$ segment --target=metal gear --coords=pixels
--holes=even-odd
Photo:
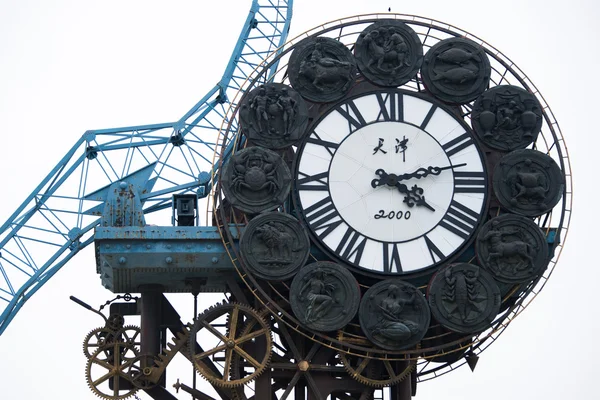
[[[127,373],[139,355],[138,350],[134,347],[125,342],[115,341],[99,349],[88,359],[86,366],[86,379],[89,387],[99,397],[110,400],[123,400],[133,395],[137,392],[138,388],[133,385],[131,378]],[[104,359],[105,355],[109,358]]]
[[[132,346],[134,346],[139,349],[141,345],[141,331],[140,327],[133,325],[128,325],[118,330],[114,336],[117,340],[125,342]]]
[[[344,368],[350,377],[365,385],[376,388],[388,387],[397,384],[405,379],[415,370],[416,364],[415,360],[407,360],[407,365],[399,371],[395,369],[393,364],[398,360],[385,360],[367,355],[361,356],[347,353],[342,351],[338,351],[339,358]],[[338,340],[347,340],[351,338],[345,336],[341,330],[338,334]],[[362,341],[362,338],[352,338],[351,340],[355,342]]]
[[[360,357],[355,355],[346,354],[342,352],[338,352],[342,363],[349,376],[363,384],[371,387],[378,388],[392,386],[402,381],[409,376],[412,371],[414,371],[416,364],[412,361],[405,361],[409,364],[399,371],[395,369],[393,363],[398,362],[375,358],[371,358],[367,356]]]
[[[125,320],[123,315],[119,314],[111,314],[108,318],[107,323],[106,323],[108,328],[117,331],[123,328]]]
[[[87,334],[84,339],[83,344],[83,352],[87,359],[91,358],[93,353],[100,348],[108,344],[113,340],[115,336],[115,332],[105,326],[94,329]]]
[[[246,305],[237,303],[223,303],[211,307],[196,318],[190,337],[190,351],[191,359],[197,371],[208,381],[215,386],[229,388],[239,387],[255,379],[266,369],[270,360],[272,347],[272,340],[270,327],[257,311]],[[235,377],[231,375],[232,362],[234,355],[242,357],[249,365],[245,368],[253,369],[253,372],[247,374],[243,377]],[[223,355],[223,366],[222,371],[216,371],[203,360],[213,355],[213,359],[216,354]],[[258,328],[247,334],[241,334],[242,330],[238,329],[238,324],[243,321],[247,324],[252,324]],[[214,344],[210,349],[204,349],[202,353],[196,354],[197,342],[204,343],[210,342]],[[251,355],[250,344],[259,342],[261,346],[254,346],[254,348],[262,347],[260,351]],[[212,342],[209,336],[205,336],[202,340],[198,341],[198,334],[212,334]],[[218,322],[226,322],[225,326]],[[218,330],[224,328],[224,333]]]
[[[152,380],[152,373],[156,367],[155,366],[158,358],[151,355],[139,355],[133,359],[133,361],[129,366],[126,372],[130,378],[132,383],[136,388],[145,390],[150,389],[158,384]]]

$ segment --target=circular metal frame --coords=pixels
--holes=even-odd
[[[278,59],[279,68],[271,80],[278,82],[287,82],[286,67],[292,48],[300,41],[311,36],[322,36],[334,38],[349,46],[353,44],[366,26],[381,19],[395,19],[406,23],[417,32],[426,50],[441,40],[452,37],[465,37],[481,45],[489,57],[492,70],[491,81],[492,85],[509,84],[521,87],[534,95],[542,105],[544,122],[542,130],[532,148],[547,154],[556,161],[565,175],[566,183],[561,200],[553,210],[535,219],[547,237],[551,237],[555,243],[553,256],[545,273],[525,288],[515,287],[502,299],[505,309],[500,312],[489,329],[472,337],[468,336],[437,346],[393,354],[388,351],[374,352],[372,348],[363,348],[364,338],[347,334],[350,339],[342,342],[329,336],[303,330],[294,318],[269,297],[266,292],[240,261],[233,243],[232,228],[247,224],[245,218],[225,209],[219,185],[215,178],[207,210],[214,218],[219,229],[225,246],[241,278],[255,294],[259,301],[292,329],[328,347],[340,349],[350,354],[364,355],[369,349],[373,358],[395,360],[418,359],[418,381],[425,381],[447,373],[466,363],[462,355],[453,361],[434,363],[436,358],[468,350],[474,354],[479,354],[495,341],[504,330],[537,296],[551,275],[562,252],[569,229],[573,197],[571,168],[566,145],[559,126],[544,98],[526,74],[522,71],[507,57],[488,43],[461,29],[439,21],[411,15],[395,14],[369,14],[349,17],[328,22],[297,36],[266,58],[245,81],[239,93],[233,98],[220,130],[220,141],[214,155],[214,161],[221,165],[226,157],[224,146],[233,127],[237,127],[236,107],[243,95],[257,85],[266,82],[266,72]],[[419,75],[401,87],[405,89],[421,93],[424,89]],[[473,103],[468,103],[459,107],[465,122],[469,123]],[[283,297],[280,287],[270,284],[269,290]],[[245,145],[244,138],[236,136],[237,149]],[[443,333],[425,339],[437,339],[448,334]]]

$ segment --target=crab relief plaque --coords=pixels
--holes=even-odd
[[[549,261],[548,245],[545,236],[538,226],[528,218],[516,215],[505,214],[489,220],[481,229],[476,240],[476,252],[480,265],[490,272],[498,281],[508,283],[522,283],[530,281],[545,270]]]
[[[471,122],[474,130],[481,140],[488,146],[499,150],[508,151],[524,148],[535,141],[542,127],[542,107],[534,95],[521,88],[510,85],[501,85],[486,91],[477,99],[473,107]]]
[[[240,106],[240,117],[242,130],[253,144],[272,149],[282,149],[290,146],[302,138],[308,122],[308,115],[306,103],[297,92],[287,85],[279,83],[267,83],[254,89],[245,97]]]
[[[433,277],[428,288],[428,301],[434,318],[445,327],[454,331],[462,333],[473,333],[482,331],[489,327],[499,311],[501,303],[500,290],[491,275],[476,265],[463,263],[449,266],[437,272]]]
[[[298,220],[288,214],[276,212],[271,212],[259,215],[251,220],[244,231],[240,239],[240,255],[246,266],[251,269],[254,274],[264,279],[271,280],[284,280],[293,276],[299,268],[303,266],[308,258],[310,250],[310,242],[306,232]]]
[[[451,103],[463,104],[474,100],[486,90],[489,84],[491,69],[489,60],[482,47],[476,43],[466,38],[450,38],[439,42],[429,49],[424,58],[421,74],[425,85],[432,94],[443,101]]]
[[[282,203],[289,193],[291,182],[291,177],[289,169],[281,157],[275,152],[258,147],[251,147],[242,150],[232,155],[222,171],[221,182],[226,198],[237,209],[252,214],[274,209]]]
[[[340,42],[331,38],[320,37],[316,38],[308,38],[299,44],[290,57],[288,72],[291,85],[305,98],[314,102],[330,102],[342,98],[350,89],[356,75],[356,64],[352,53]]]
[[[564,188],[564,176],[556,162],[549,156],[536,150],[524,149],[514,151],[501,158],[494,171],[493,181],[495,194],[502,205],[509,210],[515,213],[533,217],[541,215],[551,210],[560,201]]]
[[[414,286],[406,282],[394,278],[376,283],[364,295],[360,305],[359,314],[360,325],[367,338],[376,345],[382,348],[390,350],[399,350],[408,348],[420,342],[429,327],[430,319],[430,311],[426,300],[422,293]]]
[[[395,87],[400,86],[416,76],[423,59],[423,51],[421,42],[417,34],[407,25],[399,21],[391,20],[382,20],[374,23],[361,32],[356,42],[355,53],[358,66],[363,75],[370,81],[380,86]]]
[[[292,282],[290,290],[290,301],[293,313],[302,324],[310,329],[321,331],[334,331],[342,328],[352,320],[358,310],[360,299],[360,291],[358,283],[352,274],[344,267],[332,262],[316,262],[306,266],[297,273]]]

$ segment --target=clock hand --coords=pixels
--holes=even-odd
[[[374,179],[371,181],[371,185],[374,189],[378,186],[380,186],[387,185],[391,187],[394,187],[398,181],[398,179],[397,175],[393,174],[388,174],[382,169],[377,169],[375,173],[377,175],[381,177],[380,179]]]
[[[456,168],[461,167],[467,165],[466,163],[461,163],[463,164],[452,165],[444,167],[438,167],[430,166],[426,168],[418,168],[415,172],[398,175],[397,178],[398,181],[405,180],[413,178],[420,179],[430,175],[438,176],[444,170]]]
[[[423,189],[415,185],[409,190],[407,186],[402,183],[397,182],[396,187],[398,188],[399,192],[405,194],[404,201],[409,207],[413,207],[415,205],[419,206],[423,206],[434,212],[436,211],[432,206],[427,203],[423,194]]]

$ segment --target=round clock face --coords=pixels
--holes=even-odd
[[[466,244],[475,232],[485,207],[488,189],[487,176],[482,156],[468,127],[459,119],[434,102],[400,90],[386,90],[357,96],[344,100],[321,117],[307,137],[296,164],[296,186],[301,212],[314,237],[331,253],[349,264],[371,271],[388,274],[403,274],[416,272],[447,260]]]

